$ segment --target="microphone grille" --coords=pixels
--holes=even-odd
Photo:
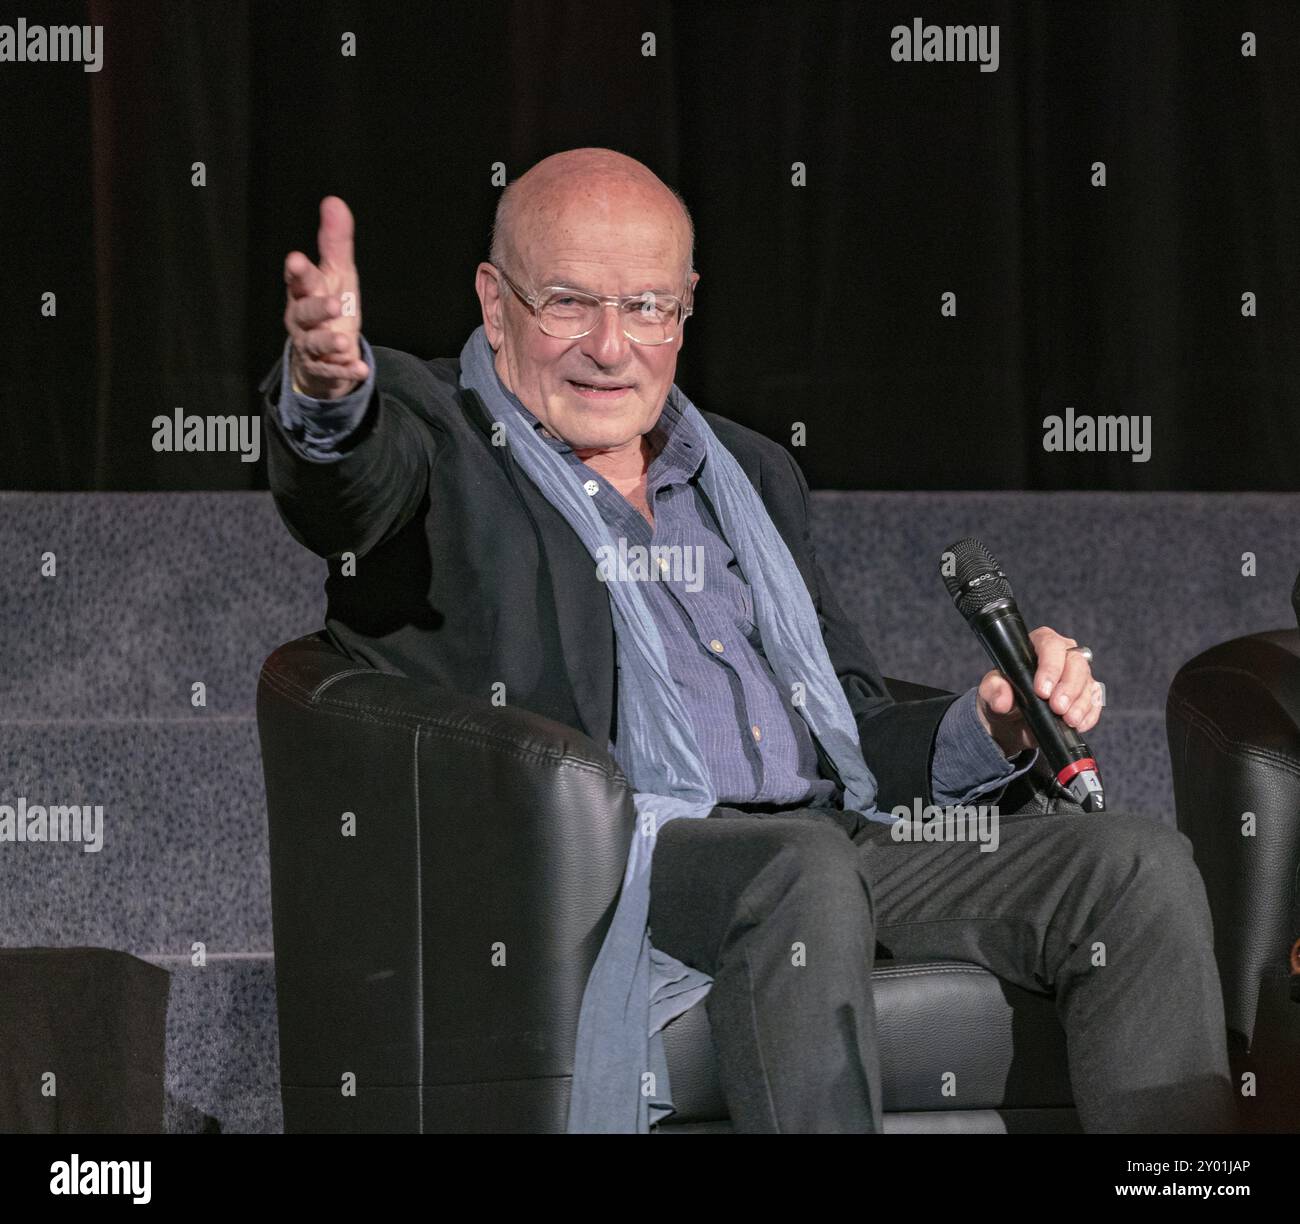
[[[964,617],[969,618],[995,600],[1013,597],[1012,588],[998,561],[987,547],[977,538],[967,537],[952,544],[944,553],[941,568],[941,576],[958,609]]]

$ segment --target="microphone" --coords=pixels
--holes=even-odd
[[[1037,657],[1006,576],[996,559],[980,540],[966,537],[950,546],[941,565],[941,576],[956,606],[968,622],[993,663],[1012,685],[1021,711],[1042,750],[1061,793],[1076,800],[1089,812],[1105,810],[1104,793],[1096,760],[1082,738],[1051,709],[1047,701],[1037,695],[1032,681],[1037,668]]]

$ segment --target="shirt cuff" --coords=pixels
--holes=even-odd
[[[278,409],[280,422],[286,433],[302,453],[314,458],[324,458],[336,455],[362,422],[375,386],[376,366],[372,350],[364,336],[358,336],[361,356],[369,368],[368,376],[358,388],[343,398],[333,400],[310,397],[293,389],[290,361],[290,341],[286,340]]]
[[[1009,783],[1032,768],[1038,756],[1038,749],[1026,749],[1008,760],[980,721],[978,711],[978,690],[972,687],[947,709],[937,731],[931,773],[931,792],[935,804],[942,807],[967,803],[995,792],[999,795]]]

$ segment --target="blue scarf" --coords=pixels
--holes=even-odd
[[[661,1029],[708,994],[713,979],[652,947],[647,929],[651,860],[658,832],[669,819],[707,817],[718,801],[675,682],[668,670],[656,621],[638,581],[607,580],[619,664],[618,735],[637,814],[618,905],[586,985],[579,1016],[567,1132],[642,1133],[673,1112]],[[837,770],[844,787],[844,808],[887,822],[875,809],[876,782],[862,756],[856,723],[827,654],[815,608],[790,553],[747,476],[684,393],[674,384],[669,393],[676,408],[705,441],[707,453],[698,478],[753,595],[754,614],[767,660],[784,691],[803,695],[795,704]],[[617,552],[617,540],[584,488],[581,472],[548,446],[520,411],[520,401],[499,379],[486,333],[480,324],[461,351],[460,386],[479,395],[494,422],[503,427],[513,458],[578,535],[594,559]]]

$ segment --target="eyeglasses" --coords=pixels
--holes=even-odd
[[[519,298],[532,310],[542,331],[555,338],[576,339],[588,335],[599,324],[603,307],[607,304],[618,307],[623,333],[631,340],[642,345],[660,345],[674,340],[680,327],[693,312],[693,308],[674,295],[646,291],[640,294],[623,296],[599,296],[561,286],[546,286],[530,296],[521,290],[502,268],[496,269]]]

